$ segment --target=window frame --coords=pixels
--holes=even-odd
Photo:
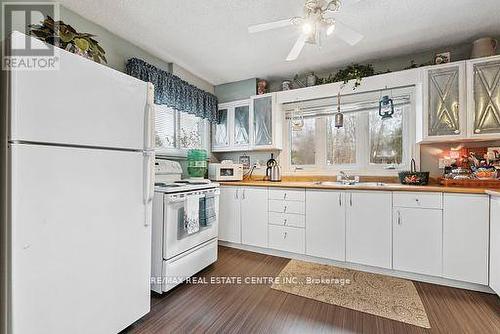
[[[189,149],[185,148],[180,148],[180,142],[179,137],[181,126],[181,114],[182,112],[169,107],[155,104],[155,112],[159,112],[156,108],[160,107],[170,109],[174,114],[174,144],[175,148],[159,148],[155,146],[155,154],[158,156],[169,157],[186,158],[188,153]],[[209,122],[205,119],[201,119],[203,120],[203,124],[201,137],[202,145],[201,149],[209,150],[210,141],[209,134],[210,134],[209,127]],[[156,128],[156,122],[155,125]]]
[[[370,142],[369,119],[369,112],[364,113],[360,112],[356,116],[356,164],[349,164],[327,165],[327,116],[318,116],[316,119],[315,145],[316,149],[315,154],[315,165],[292,165],[291,160],[291,129],[290,120],[286,119],[284,133],[285,142],[280,160],[286,174],[322,175],[335,174],[341,171],[351,172],[357,175],[392,176],[396,176],[398,172],[409,168],[409,161],[417,155],[416,138],[416,97],[415,87],[406,87],[394,88],[394,91],[399,90],[404,90],[404,94],[409,96],[409,112],[403,113],[403,118],[402,122],[403,130],[403,150],[402,163],[389,170],[388,165],[379,165],[370,163]],[[377,92],[370,92],[374,94],[379,94],[378,90]]]

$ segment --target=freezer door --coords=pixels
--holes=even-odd
[[[117,333],[147,313],[150,308],[150,285],[151,227],[144,217],[151,217],[151,204],[145,204],[149,187],[145,187],[147,159],[142,153],[91,149],[25,145],[10,145],[12,172],[11,203],[12,208],[11,255],[12,303],[11,324],[13,333],[65,334],[70,333]]]
[[[148,105],[148,87],[147,83],[77,55],[58,49],[60,64],[58,70],[42,71],[12,71],[11,76],[11,109],[10,140],[43,143],[53,143],[115,148],[138,149],[150,149],[152,138],[153,124],[152,117],[153,107]],[[12,38],[26,38],[22,33],[15,33]],[[43,44],[40,40],[33,39],[34,44]]]

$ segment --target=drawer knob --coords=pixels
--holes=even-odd
[[[284,225],[288,224],[287,223],[287,219],[284,219]]]
[[[284,239],[288,238],[287,237],[287,232],[284,232]]]
[[[287,206],[284,206],[284,208],[283,212],[286,213],[287,209]]]
[[[287,195],[287,193],[284,193],[284,197],[282,198],[286,199]]]

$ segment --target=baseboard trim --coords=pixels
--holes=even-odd
[[[402,278],[428,283],[469,290],[488,293],[495,294],[491,288],[480,284],[464,282],[445,278],[405,272],[394,270],[346,262],[337,261],[328,259],[320,258],[312,256],[265,248],[233,243],[219,240],[219,245],[244,250],[274,256],[300,260],[324,264],[334,265],[339,267],[363,271]]]

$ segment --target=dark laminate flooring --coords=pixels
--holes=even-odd
[[[420,333],[500,333],[500,299],[495,295],[487,294],[423,283],[414,282],[426,309],[431,326],[430,330],[328,304],[281,292],[271,289],[269,285],[205,284],[183,284],[163,295],[153,294],[151,312],[125,331],[123,333],[247,333]],[[219,251],[219,261],[199,273],[198,277],[233,276],[276,276],[287,263],[288,259],[260,254],[220,246]]]

